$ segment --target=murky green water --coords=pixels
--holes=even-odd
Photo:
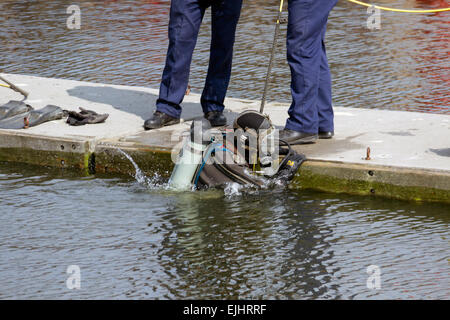
[[[162,187],[141,185],[131,178],[104,176],[80,178],[75,174],[58,170],[0,163],[0,298],[62,299],[75,298],[199,298],[255,298],[306,299],[310,298],[373,299],[450,299],[449,232],[449,205],[423,204],[320,193],[271,190],[231,195],[218,190],[213,191],[177,193],[165,191]],[[81,290],[69,290],[66,286],[68,265],[79,265],[81,273]],[[365,272],[370,264],[380,267],[380,289],[368,289],[366,282],[370,275]]]
[[[6,72],[109,83],[158,87],[163,69],[167,45],[167,32],[169,0],[77,1],[81,9],[81,30],[67,30],[67,6],[74,4],[73,0],[28,1],[6,0],[0,2],[0,41],[2,49],[1,71]],[[381,12],[381,31],[370,31],[367,27],[368,16],[366,8],[341,0],[330,16],[327,39],[329,59],[333,75],[334,104],[338,106],[419,111],[450,114],[449,41],[450,32],[448,13],[420,15]],[[278,0],[245,0],[237,36],[233,73],[229,91],[231,97],[255,99],[261,98],[273,33]],[[279,42],[269,100],[290,102],[290,76],[286,58],[284,24]],[[190,83],[194,91],[201,92],[209,59],[210,17],[208,13],[203,24],[193,61]],[[400,0],[393,3],[389,0],[379,0],[375,3],[398,8],[432,8],[450,6],[449,1],[435,0]]]

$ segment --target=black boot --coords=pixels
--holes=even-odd
[[[279,139],[287,142],[292,145],[314,143],[318,138],[318,134],[300,132],[287,129],[284,129],[279,132]]]
[[[212,127],[214,127],[223,126],[227,124],[227,120],[225,116],[224,117],[223,112],[217,111],[209,111],[204,114],[204,117],[210,122]]]
[[[319,131],[319,136],[318,134],[319,139],[331,139],[334,135],[334,131]]]
[[[166,126],[180,123],[180,119],[172,117],[166,114],[159,111],[156,111],[153,115],[152,117],[145,121],[144,126],[145,130],[157,129]]]

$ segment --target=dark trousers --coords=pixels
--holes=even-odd
[[[336,4],[338,0],[288,0],[289,18],[287,40],[287,58],[291,73],[291,83],[292,103],[288,112],[289,117],[286,123],[286,129],[310,133],[317,133],[321,131],[334,131],[331,83],[331,76],[327,58],[324,40],[329,13]]]
[[[211,5],[212,23],[212,34],[209,65],[207,76],[201,99],[201,104],[204,112],[213,111],[224,111],[224,101],[229,83],[231,73],[233,50],[236,28],[240,15],[243,0],[171,0],[169,31],[169,46],[166,59],[166,63],[161,82],[159,99],[157,101],[157,111],[163,112],[178,119],[182,113],[180,105],[183,100],[188,85],[191,62],[201,23],[207,8]]]

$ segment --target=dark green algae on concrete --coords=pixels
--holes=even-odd
[[[136,169],[133,164],[119,149],[127,153],[143,173],[150,176],[156,174],[168,178],[174,166],[171,157],[171,147],[152,147],[138,143],[106,142],[90,140],[53,138],[0,132],[0,161],[23,163],[80,170],[83,175],[96,173],[107,173],[134,174]],[[418,201],[428,201],[450,203],[450,172],[417,168],[406,168],[391,166],[379,166],[371,164],[357,164],[326,161],[306,160],[289,186],[293,189],[309,189],[335,193],[342,193]]]
[[[92,141],[83,139],[78,139],[52,138],[44,136],[34,135],[25,135],[20,133],[0,131],[0,161],[22,163],[53,167],[66,168],[81,170],[88,170],[93,152]]]
[[[335,193],[345,193],[359,195],[384,197],[403,200],[426,201],[450,203],[450,173],[436,170],[412,169],[393,167],[320,161],[306,161],[302,166],[290,185],[290,188],[299,189],[312,189]]]

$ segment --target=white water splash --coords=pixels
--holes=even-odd
[[[226,197],[233,197],[240,196],[244,194],[256,194],[262,190],[266,190],[272,188],[284,188],[286,184],[278,179],[265,179],[261,177],[261,181],[264,182],[259,188],[251,185],[242,185],[238,183],[234,182],[229,183],[225,184],[223,191]],[[152,190],[159,189],[159,190],[176,191],[169,186],[168,182],[164,182],[164,179],[160,175],[156,173],[153,177],[147,177],[144,173],[139,167],[130,155],[125,152],[117,147],[113,147],[116,149],[125,157],[129,160],[135,169],[135,173],[133,176],[138,183],[148,189]],[[189,192],[198,192],[194,185]]]
[[[225,196],[238,196],[242,194],[241,191],[242,190],[244,186],[239,184],[240,183],[235,183],[231,182],[233,183],[228,183],[225,185],[224,192]]]
[[[134,167],[135,169],[135,173],[133,177],[135,178],[138,183],[144,186],[149,189],[155,189],[166,188],[167,186],[163,183],[161,182],[162,178],[159,174],[155,173],[153,177],[147,177],[144,173],[139,167],[133,159],[132,157],[122,150],[120,148],[116,147],[117,150],[129,160]]]

